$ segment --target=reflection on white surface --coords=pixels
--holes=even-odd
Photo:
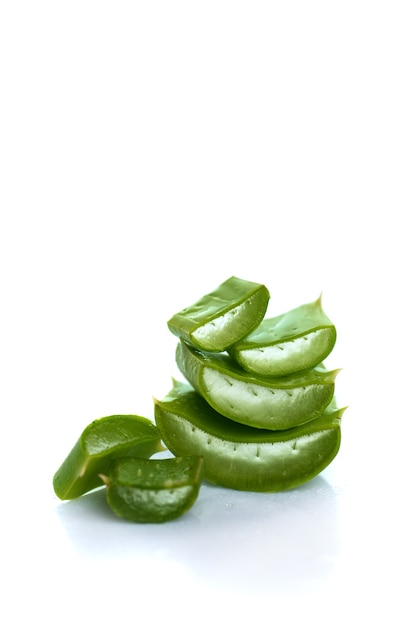
[[[326,480],[319,477],[300,489],[282,493],[270,494],[243,493],[204,484],[194,507],[180,519],[163,525],[137,525],[118,520],[107,507],[104,489],[85,496],[78,501],[62,503],[57,508],[57,514],[73,545],[83,558],[103,560],[114,559],[143,560],[154,559],[183,567],[194,582],[220,589],[231,587],[242,592],[268,592],[293,588],[296,584],[299,589],[316,583],[315,579],[327,577],[332,570],[339,551],[337,508],[336,497]]]

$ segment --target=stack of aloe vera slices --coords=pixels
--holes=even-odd
[[[336,329],[324,312],[320,299],[270,319],[265,317],[270,295],[265,285],[231,277],[212,292],[173,316],[167,326],[179,339],[176,351],[176,361],[185,381],[173,380],[172,390],[161,400],[155,399],[155,425],[146,417],[135,415],[112,415],[95,420],[86,427],[52,478],[56,495],[63,500],[75,499],[96,488],[105,485],[108,504],[117,516],[135,522],[163,522],[175,519],[187,511],[195,502],[203,479],[230,488],[253,491],[278,491],[298,486],[320,473],[333,459],[339,450],[341,435],[340,423],[344,409],[338,408],[335,398],[335,380],[339,370],[328,370],[323,363],[336,342]],[[164,450],[163,442],[175,458],[150,458]]]
[[[271,318],[266,317],[270,295],[266,286],[233,276],[192,305],[175,314],[168,322],[168,328],[179,340],[176,350],[176,363],[185,381],[174,380],[172,390],[161,400],[155,399],[155,420],[164,443],[175,456],[200,455],[204,460],[204,476],[209,482],[236,489],[267,492],[288,489],[304,483],[320,473],[335,457],[340,447],[341,435],[340,421],[345,408],[338,408],[335,397],[335,381],[339,370],[330,370],[323,364],[336,343],[336,329],[323,310],[321,298]]]

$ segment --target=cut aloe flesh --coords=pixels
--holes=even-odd
[[[276,378],[259,376],[245,372],[226,354],[211,354],[198,351],[180,340],[176,352],[176,361],[180,371],[191,384],[215,410],[227,418],[252,427],[275,430],[287,429],[309,421],[320,415],[332,399],[335,389],[335,379],[339,370],[329,371],[320,365],[304,374],[293,376]]]
[[[160,434],[156,426],[151,421],[144,417],[133,415],[112,415],[95,420],[85,428],[80,437],[54,476],[53,485],[56,495],[63,500],[76,498],[93,489],[104,484],[98,474],[105,474],[108,470],[111,460],[116,457],[130,455],[148,458],[157,452],[163,450]]]
[[[307,370],[319,364],[331,353],[336,341],[336,329],[323,310],[320,296],[316,301],[300,306],[274,318],[263,319],[259,326],[243,339],[229,348],[229,353],[246,371],[267,376],[283,376]]]
[[[130,521],[148,523],[157,523],[169,521],[182,515],[191,508],[198,496],[203,475],[203,457],[193,454],[183,457],[158,459],[145,459],[126,457],[113,460],[110,469],[109,476],[102,476],[107,488],[107,501],[111,509],[117,516]]]
[[[222,352],[253,330],[261,321],[265,314],[270,296],[268,290],[264,285],[240,279],[233,276],[224,282],[213,291],[204,296],[195,303],[175,314],[167,323],[170,330],[174,335],[185,340],[201,350]]]
[[[187,383],[174,381],[172,391],[161,400],[155,399],[155,420],[166,446],[176,455],[200,454],[204,459],[204,478],[218,485],[240,490],[266,492],[283,490],[299,486],[319,474],[334,458],[339,450],[341,438],[340,420],[345,409],[337,408],[335,398],[320,417],[304,425],[283,431],[273,431],[256,429],[228,420],[212,409],[201,396]]]

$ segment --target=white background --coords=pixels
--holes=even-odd
[[[4,575],[0,612],[9,626],[26,623],[82,624],[194,622],[318,624],[395,622],[404,626],[416,624],[416,448],[417,260],[416,241],[418,116],[416,3],[403,1],[279,1],[21,2],[17,0],[0,4],[0,265],[1,567]],[[153,415],[153,396],[163,397],[177,372],[174,360],[175,341],[165,325],[171,315],[233,275],[267,284],[271,294],[271,316],[323,295],[323,307],[338,328],[338,341],[328,365],[343,368],[336,381],[339,403],[349,406],[344,417],[341,453],[322,475],[300,489],[278,494],[243,494],[204,485],[197,503],[185,517],[166,525],[132,525],[113,518],[97,493],[71,503],[60,503],[52,491],[52,476],[85,426],[95,418],[114,413]]]

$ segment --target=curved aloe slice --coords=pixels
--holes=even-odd
[[[203,457],[194,455],[189,456],[156,460],[126,457],[113,460],[110,469],[109,476],[101,476],[107,487],[107,501],[110,507],[117,516],[130,521],[149,523],[165,522],[177,518],[191,508],[197,498],[202,480],[203,472]]]
[[[103,484],[98,474],[107,472],[112,458],[129,455],[145,457],[150,457],[155,453],[164,449],[161,443],[160,433],[157,428],[151,421],[144,417],[133,415],[114,415],[95,420],[85,428],[80,437],[54,476],[53,484],[56,495],[63,500],[76,498],[93,489]]]
[[[194,304],[175,314],[167,323],[171,332],[200,349],[208,351],[222,351],[241,339],[255,328],[261,321],[265,314],[269,298],[269,292],[264,285],[240,279],[236,277],[231,277],[211,292],[204,296]]]
[[[256,329],[243,339],[229,348],[229,353],[246,371],[267,376],[283,376],[307,370],[319,364],[331,353],[336,341],[336,329],[324,312],[320,297],[314,302],[302,305],[283,314],[273,318],[264,319]]]
[[[205,353],[195,350],[180,340],[176,353],[177,365],[184,376],[216,411],[232,420],[258,428],[281,430],[296,426],[313,419],[322,413],[333,397],[335,388],[335,379],[339,370],[328,371],[321,365],[301,375],[277,378],[257,376],[247,373],[237,366],[231,358],[226,355],[218,355]]]
[[[216,413],[189,384],[174,381],[172,391],[161,400],[155,400],[155,419],[167,447],[176,455],[198,454],[204,457],[204,477],[209,481],[219,485],[235,489],[264,492],[284,490],[300,485],[316,476],[333,460],[339,450],[341,438],[340,422],[344,409],[338,409],[334,399],[320,417],[304,425],[280,432],[256,429],[233,422]]]

